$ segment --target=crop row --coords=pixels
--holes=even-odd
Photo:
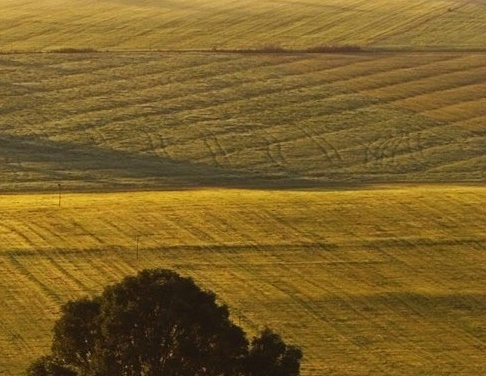
[[[486,83],[486,61],[483,53],[403,53],[342,55],[284,54],[181,54],[147,53],[143,54],[90,53],[86,54],[6,55],[0,57],[2,76],[0,122],[1,131],[0,174],[5,177],[2,189],[42,189],[52,187],[52,182],[66,182],[72,187],[96,187],[173,186],[218,184],[235,185],[261,184],[255,179],[281,179],[298,184],[356,181],[467,181],[484,179],[484,106],[484,90]]]
[[[81,51],[92,49],[114,50],[167,49],[238,49],[266,47],[270,49],[318,47],[322,45],[368,45],[404,48],[484,48],[483,28],[486,18],[486,12],[481,1],[466,2],[459,0],[422,0],[410,2],[405,0],[389,1],[336,0],[323,2],[318,0],[266,1],[249,0],[239,1],[215,0],[178,0],[162,3],[156,0],[140,1],[117,1],[71,0],[61,3],[55,0],[36,2],[29,0],[2,0],[0,4],[2,11],[0,18],[2,29],[0,33],[1,51],[54,51],[68,52],[77,49]]]
[[[31,359],[49,350],[50,330],[62,304],[69,299],[99,293],[103,287],[141,268],[154,267],[173,268],[215,292],[230,307],[233,319],[251,333],[267,324],[281,332],[288,341],[302,346],[305,356],[302,372],[304,376],[328,374],[361,374],[412,375],[479,374],[484,365],[484,314],[486,299],[482,287],[486,281],[484,247],[486,240],[484,232],[486,191],[478,187],[411,187],[405,188],[324,192],[220,190],[102,194],[65,194],[59,208],[56,194],[0,196],[1,223],[0,266],[0,349],[0,371],[7,375],[19,375]]]

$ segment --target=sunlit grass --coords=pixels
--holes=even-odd
[[[20,375],[31,360],[49,351],[50,329],[65,300],[99,293],[104,286],[145,267],[171,267],[213,290],[231,309],[233,319],[251,333],[267,324],[304,350],[303,376],[342,375],[481,375],[485,368],[486,190],[482,185],[486,177],[486,102],[485,7],[481,2],[445,1],[410,1],[306,0],[276,1],[178,0],[170,1],[0,0],[0,77],[0,191],[14,193],[0,195],[0,374]],[[311,54],[297,52],[313,46],[350,45],[366,48],[358,53]],[[228,49],[275,49],[286,48],[286,53],[227,53]]]
[[[267,324],[282,333],[287,340],[303,347],[305,358],[302,375],[345,374],[421,375],[480,374],[484,366],[484,329],[486,301],[484,291],[486,259],[484,255],[486,210],[486,191],[483,187],[420,186],[341,191],[278,191],[212,190],[95,194],[63,194],[60,208],[57,194],[0,196],[1,220],[0,264],[1,268],[0,347],[2,351],[0,370],[7,374],[18,375],[31,359],[48,351],[51,325],[58,315],[60,304],[69,299],[100,292],[103,286],[145,267],[169,267],[194,278],[205,287],[214,290],[231,309],[233,318],[251,333]]]
[[[75,48],[88,48],[117,50],[124,49],[217,49],[252,48],[270,45],[291,48],[304,48],[325,45],[352,45],[406,48],[484,48],[483,27],[486,21],[486,11],[480,2],[465,2],[460,0],[430,1],[414,0],[380,1],[336,0],[323,2],[319,0],[266,1],[248,0],[241,1],[213,0],[178,0],[163,2],[155,0],[143,1],[46,0],[41,2],[29,0],[1,0],[0,29],[0,51],[20,50],[25,51],[48,51]]]

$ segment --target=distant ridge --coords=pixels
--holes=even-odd
[[[426,49],[476,49],[485,47],[484,28],[486,21],[486,6],[480,1],[451,0],[439,1],[379,0],[375,1],[343,0],[328,1],[314,0],[301,1],[221,0],[148,0],[144,1],[82,0],[47,0],[43,1],[21,0],[0,0],[1,15],[0,51],[42,51],[69,48],[90,48],[102,50],[193,50],[198,49],[239,50],[259,48],[270,45],[277,45],[289,50],[303,50],[317,46],[333,46],[352,45],[364,48],[373,47],[401,49],[413,48]]]

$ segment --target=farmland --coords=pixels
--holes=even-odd
[[[47,350],[50,336],[49,330],[63,301],[100,292],[103,286],[144,267],[169,267],[194,278],[205,287],[216,291],[221,300],[230,306],[233,319],[251,333],[265,325],[273,327],[289,341],[302,345],[305,354],[302,375],[360,375],[372,373],[387,375],[467,375],[480,374],[486,365],[484,357],[486,298],[483,287],[486,281],[485,243],[486,191],[483,187],[437,186],[337,191],[270,191],[214,189],[190,191],[88,194],[65,194],[60,208],[56,194],[0,196],[2,241],[0,252],[1,277],[0,346],[2,353],[0,368],[5,374],[19,374],[28,361]]]
[[[294,54],[152,53],[21,54],[0,56],[2,83],[0,87],[0,189],[4,191],[49,191],[61,184],[68,190],[145,189],[177,189],[185,187],[218,186],[294,187],[403,182],[484,182],[486,167],[484,122],[486,118],[486,54],[478,52],[426,53]]]
[[[301,376],[346,375],[429,376],[484,374],[486,342],[486,124],[486,6],[484,1],[425,0],[263,0],[0,0],[0,302],[0,375],[21,375],[31,360],[49,351],[52,326],[66,300],[99,293],[105,285],[147,267],[170,267],[216,293],[231,310],[232,319],[252,335],[267,324],[304,351]],[[331,53],[309,53],[318,46],[349,46]]]
[[[1,0],[0,25],[0,51],[47,51],[62,48],[93,48],[103,50],[155,50],[256,48],[266,45],[280,45],[287,48],[305,48],[325,44],[339,45],[350,44],[371,47],[402,49],[457,49],[485,48],[484,25],[486,21],[486,8],[483,1],[443,0],[377,0],[373,1],[351,0],[282,0],[270,1],[248,0],[145,0],[141,1],[119,0],[47,0],[43,1],[25,0]]]

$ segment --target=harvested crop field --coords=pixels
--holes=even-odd
[[[69,189],[91,189],[174,188],[202,186],[273,187],[325,186],[331,184],[414,182],[484,182],[486,169],[485,115],[486,59],[483,53],[425,53],[300,54],[148,53],[23,54],[0,56],[2,79],[0,102],[0,187],[3,191],[26,190],[42,191],[56,189],[59,182]]]
[[[59,208],[57,194],[1,196],[0,253],[1,276],[0,343],[2,354],[0,368],[5,374],[19,375],[31,359],[49,350],[50,329],[62,303],[69,299],[100,292],[103,286],[145,267],[169,267],[194,278],[205,287],[214,291],[230,307],[233,319],[251,333],[266,325],[273,327],[289,341],[302,346],[305,356],[301,375],[360,375],[372,373],[388,375],[479,375],[484,368],[485,318],[486,298],[483,287],[486,281],[486,262],[485,253],[486,191],[483,187],[418,186],[411,187],[321,192],[309,191],[204,190],[200,191],[93,194],[65,194]]]

